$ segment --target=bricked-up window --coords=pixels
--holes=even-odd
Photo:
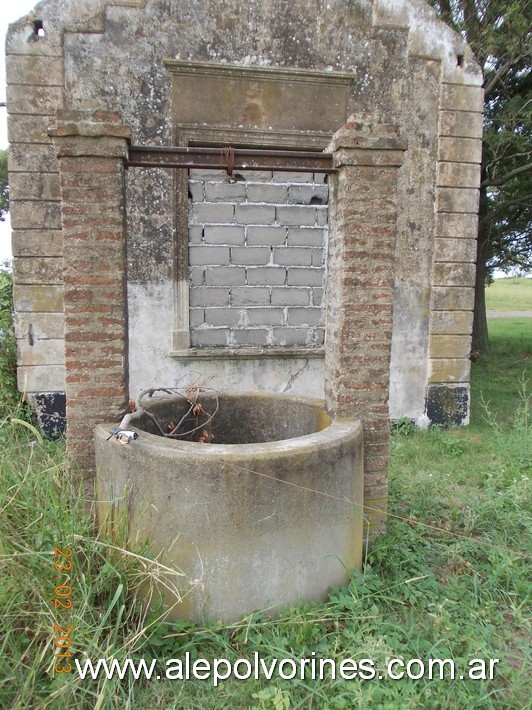
[[[326,259],[328,186],[324,174],[242,171],[235,182],[229,182],[226,174],[220,171],[191,170],[189,177],[190,206],[189,213],[190,315],[191,347],[321,347],[324,342],[324,319],[323,296]]]

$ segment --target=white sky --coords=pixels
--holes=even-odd
[[[31,11],[36,4],[38,0],[3,0],[0,12],[0,33],[2,40],[2,47],[0,57],[0,102],[6,102],[5,75],[5,38],[9,24],[17,20]],[[0,261],[6,258],[11,258],[11,237],[9,219],[4,222],[0,222]],[[0,149],[4,149],[8,147],[7,134],[7,113],[5,108],[0,107]]]

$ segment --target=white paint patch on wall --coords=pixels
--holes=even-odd
[[[430,289],[404,285],[402,289],[396,291],[392,337],[389,402],[390,418],[395,419],[406,417],[416,420],[423,415],[425,404],[425,387],[427,371],[427,345],[426,334],[428,330],[428,320]]]
[[[199,379],[209,379],[209,386],[219,390],[274,392],[286,392],[320,398],[324,398],[324,360],[320,358],[302,356],[297,358],[269,357],[249,359],[236,357],[230,359],[195,357],[192,350],[189,358],[175,358],[170,355],[172,349],[173,317],[173,282],[168,280],[147,286],[130,283],[128,287],[129,333],[129,389],[131,398],[136,398],[141,390],[150,387],[172,387],[185,385]]]
[[[483,81],[482,75],[478,66],[474,63],[472,54],[470,49],[464,41],[448,27],[438,20],[435,10],[422,0],[410,0],[406,2],[397,0],[377,0],[373,7],[373,20],[375,24],[392,27],[403,27],[409,29],[409,55],[434,58],[438,57],[443,62],[443,75],[446,81],[481,86]],[[457,70],[457,54],[465,55],[466,63]]]
[[[175,378],[171,379],[166,362],[172,346],[173,320],[173,284],[171,280],[145,285],[128,283],[129,359],[129,382],[130,396],[135,399],[142,389],[153,386],[173,386]]]

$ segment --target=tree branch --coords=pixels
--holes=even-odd
[[[504,177],[496,179],[487,179],[481,183],[480,187],[495,186],[502,185],[514,177],[520,174],[532,169],[532,163],[528,163],[507,173]]]
[[[471,30],[471,40],[475,40],[479,35],[481,27],[481,20],[478,15],[476,6],[474,0],[463,0],[464,24]]]
[[[504,211],[508,207],[522,205],[532,205],[532,194],[528,194],[519,199],[509,200],[499,203],[495,209],[488,213],[479,221],[479,225],[483,225],[488,223],[492,221],[494,217]]]
[[[453,27],[458,33],[458,28],[455,20],[453,11],[449,0],[440,0],[439,4],[440,6],[440,13],[447,23]]]
[[[484,92],[485,102],[489,99],[491,93],[495,87],[499,82],[504,85],[503,79],[504,77],[512,67],[516,63],[520,60],[516,58],[513,58],[506,61],[497,71],[491,79],[484,88]]]
[[[489,170],[498,163],[502,161],[506,161],[511,160],[515,158],[526,157],[530,156],[532,154],[532,150],[513,154],[509,156],[504,155],[504,154],[499,157],[494,159],[490,163],[485,166],[484,170],[487,171]]]
[[[485,99],[486,101],[499,81],[503,84],[503,78],[513,66],[526,59],[532,54],[532,50],[526,48],[526,37],[524,37],[520,43],[519,50],[502,65],[484,87],[485,95]],[[523,43],[525,47],[523,50]]]

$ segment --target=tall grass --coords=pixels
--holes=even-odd
[[[158,575],[157,562],[119,550],[99,535],[85,505],[85,494],[66,472],[63,444],[47,442],[16,416],[0,421],[0,446],[3,452],[0,485],[0,706],[14,708],[206,708],[384,708],[523,708],[529,706],[532,687],[528,675],[531,529],[530,522],[530,444],[532,436],[526,380],[531,342],[500,324],[490,357],[474,367],[472,424],[468,428],[420,432],[409,426],[398,427],[393,436],[388,532],[369,551],[362,571],[354,575],[347,587],[332,591],[329,601],[295,607],[272,619],[256,613],[235,624],[168,624],[144,612],[137,599],[138,587]],[[182,658],[187,651],[194,658],[251,658],[256,651],[268,663],[275,658],[372,658],[382,675],[388,658],[454,658],[459,674],[473,658],[498,658],[494,680],[391,680],[293,679],[227,680],[215,689],[209,681],[134,680],[130,674],[122,680],[80,680],[75,673],[54,673],[54,623],[72,625],[72,658],[160,658]],[[55,571],[53,551],[56,546],[72,547],[74,566],[69,573]],[[53,601],[58,583],[72,586],[72,610],[54,609]]]
[[[0,487],[0,644],[0,706],[18,708],[109,707],[129,702],[130,694],[127,684],[78,682],[72,673],[55,673],[54,666],[61,651],[54,643],[54,624],[66,629],[71,626],[72,656],[61,663],[89,657],[121,658],[133,655],[143,647],[151,621],[135,598],[139,587],[159,571],[158,563],[122,549],[99,536],[79,481],[67,473],[64,445],[46,441],[33,426],[15,416],[0,421],[0,443],[3,453]],[[54,608],[55,589],[60,584],[72,588],[70,609]],[[55,568],[54,548],[74,551],[69,560],[74,564],[69,571],[60,571]]]

